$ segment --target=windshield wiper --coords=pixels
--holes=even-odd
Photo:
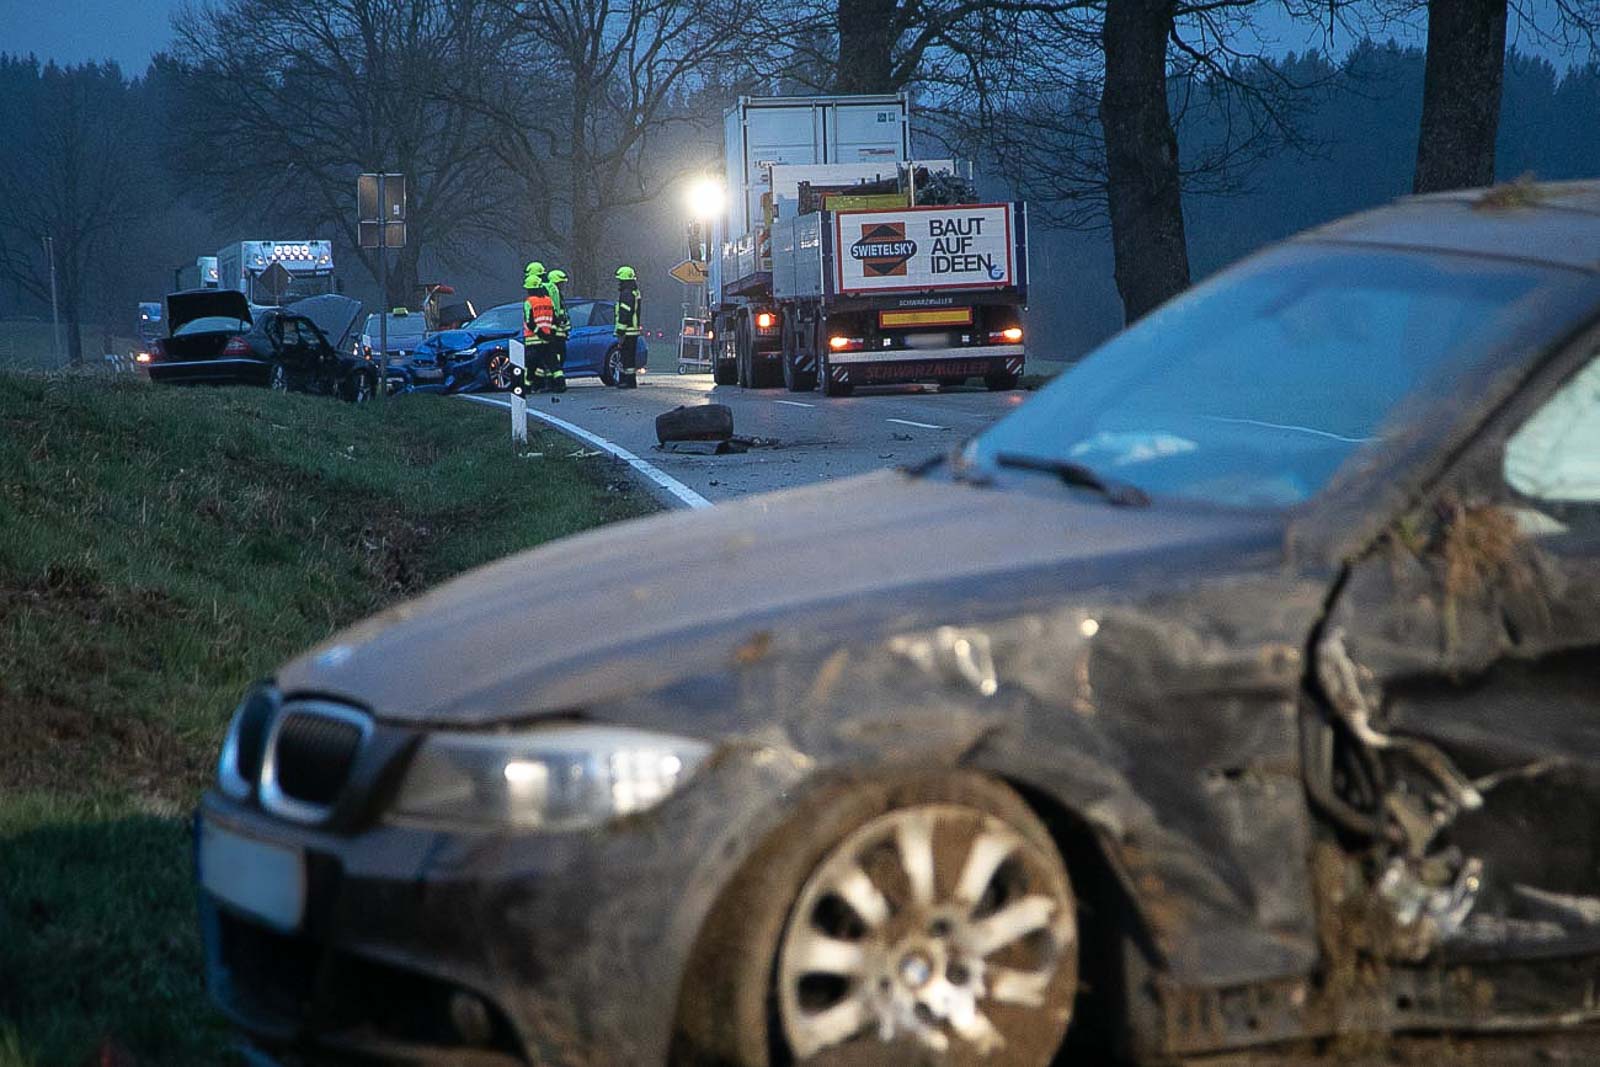
[[[1020,469],[1052,474],[1066,485],[1096,492],[1114,506],[1143,507],[1150,503],[1149,496],[1135,486],[1107,481],[1087,465],[1071,461],[1013,453],[999,453],[994,458],[993,463],[1000,468]]]

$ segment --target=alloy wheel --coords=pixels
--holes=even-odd
[[[1046,1060],[1065,1025],[1077,984],[1077,929],[1072,892],[1059,858],[991,815],[959,804],[928,804],[894,810],[865,824],[834,847],[806,882],[783,935],[778,962],[778,1002],[784,1037],[798,1061],[847,1045],[861,1045],[867,1062],[872,1062],[874,1042],[906,1041],[953,1062],[1006,1052],[1006,1062],[1026,1062],[1039,1049]]]
[[[496,351],[490,355],[486,361],[485,368],[486,375],[493,388],[498,391],[506,391],[510,389],[513,383],[509,354]]]

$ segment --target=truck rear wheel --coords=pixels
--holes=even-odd
[[[1007,391],[1016,389],[1020,378],[1017,374],[1002,371],[988,373],[984,378],[984,383],[989,391]]]

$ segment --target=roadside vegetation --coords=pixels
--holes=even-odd
[[[227,1036],[204,996],[194,912],[188,814],[207,781],[226,721],[243,688],[288,656],[344,625],[465,569],[540,542],[653,510],[651,499],[608,466],[555,435],[533,436],[528,459],[512,454],[504,414],[429,396],[358,407],[311,397],[241,389],[158,390],[136,381],[0,374],[0,1067],[227,1063]]]

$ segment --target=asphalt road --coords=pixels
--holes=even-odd
[[[919,386],[863,388],[850,398],[826,398],[817,393],[791,393],[784,390],[742,390],[735,386],[714,386],[709,375],[678,375],[669,371],[643,375],[638,390],[609,389],[592,379],[574,381],[564,395],[529,397],[529,408],[577,425],[624,448],[713,502],[747,494],[792,487],[907,464],[948,450],[1016,408],[1029,394],[1024,391],[989,393],[980,386],[947,392]],[[756,442],[743,453],[712,455],[663,449],[656,442],[654,417],[677,406],[724,403],[733,411],[735,435]]]

